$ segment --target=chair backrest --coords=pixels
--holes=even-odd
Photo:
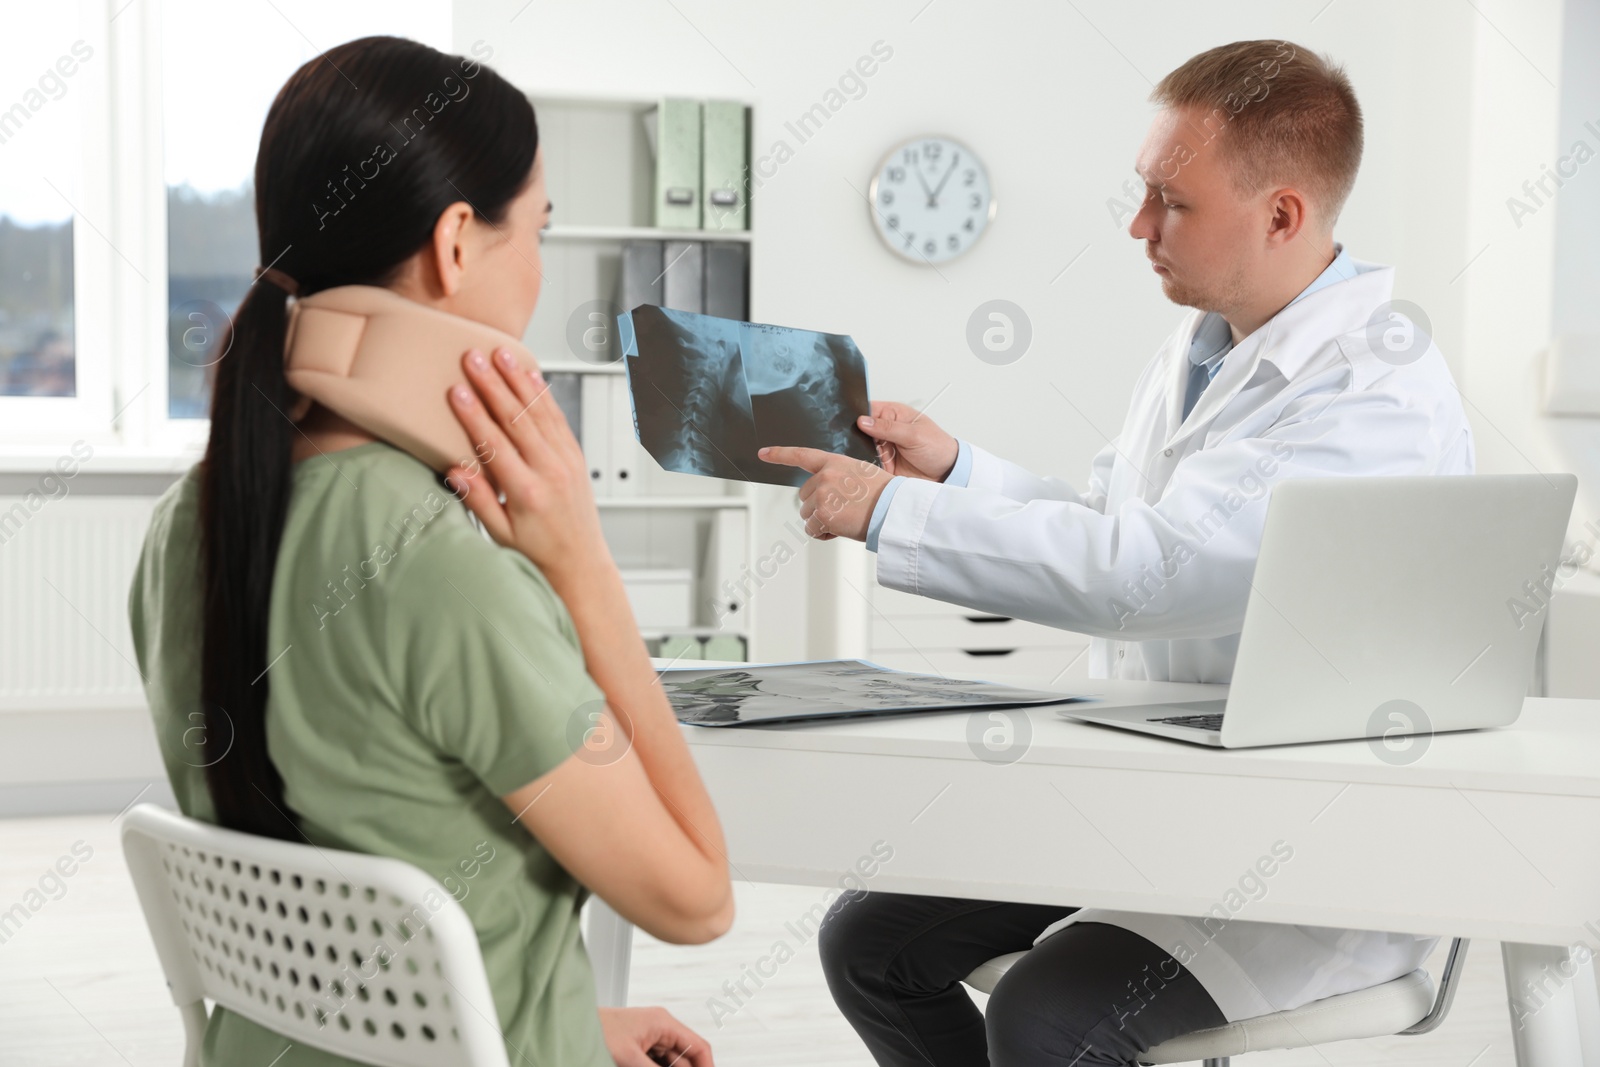
[[[264,838],[219,828],[143,803],[126,814],[121,831],[125,856],[175,1002],[181,1007],[210,1000],[298,1043],[382,1067],[507,1067],[508,1061],[474,928],[458,902],[435,880],[405,861]]]

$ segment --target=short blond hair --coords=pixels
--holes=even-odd
[[[1150,100],[1166,108],[1198,108],[1205,113],[1201,122],[1208,138],[1224,134],[1219,142],[1242,192],[1263,192],[1277,184],[1290,184],[1305,192],[1330,228],[1353,187],[1363,151],[1363,122],[1359,104],[1345,70],[1330,59],[1287,41],[1262,40],[1234,42],[1198,54],[1165,76],[1154,88]]]

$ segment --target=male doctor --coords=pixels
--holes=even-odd
[[[879,441],[886,470],[808,448],[768,447],[763,458],[815,472],[798,492],[809,535],[861,539],[877,554],[877,580],[888,587],[1091,635],[1091,676],[1202,682],[1229,682],[1271,487],[1284,477],[1471,474],[1474,442],[1445,361],[1431,340],[1386,327],[1395,271],[1355,260],[1333,241],[1333,226],[1356,177],[1363,143],[1361,111],[1346,75],[1328,60],[1286,42],[1250,40],[1198,54],[1161,80],[1151,97],[1160,107],[1135,162],[1147,196],[1131,223],[1169,300],[1192,309],[1140,376],[1120,435],[1094,458],[1087,492],[1033,473],[952,436],[905,404],[879,403],[860,426]],[[1133,1064],[1140,1052],[1170,1038],[1385,982],[1417,968],[1434,941],[1384,933],[869,892],[836,903],[819,940],[832,995],[881,1065]],[[959,983],[977,964],[1000,954],[1033,948],[999,983],[982,1017]]]

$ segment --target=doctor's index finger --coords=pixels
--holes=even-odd
[[[798,446],[769,446],[759,449],[758,456],[765,462],[799,467],[813,473],[822,469],[835,454],[813,448]]]

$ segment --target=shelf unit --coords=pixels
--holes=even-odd
[[[536,110],[553,221],[542,235],[543,292],[524,339],[546,374],[575,373],[607,380],[626,375],[620,360],[602,364],[573,344],[586,328],[614,322],[623,244],[638,240],[736,242],[748,246],[747,267],[754,254],[754,233],[749,230],[659,228],[651,224],[655,165],[642,118],[659,99],[575,97],[530,92]],[[641,630],[654,655],[659,653],[661,638],[738,637],[744,641],[743,658],[757,658],[756,606],[746,597],[727,599],[718,583],[723,577],[743,585],[755,562],[756,497],[750,484],[663,471],[629,433],[610,435],[611,449],[628,448],[638,495],[608,495],[600,485],[595,492],[605,537],[621,569],[689,569],[693,574],[692,620],[688,626],[655,626],[641,618]],[[733,548],[720,542],[733,529],[741,531]]]
[[[752,239],[750,230],[688,230],[633,226],[552,225],[543,232],[545,241],[626,240],[674,240],[693,239],[750,243]]]

